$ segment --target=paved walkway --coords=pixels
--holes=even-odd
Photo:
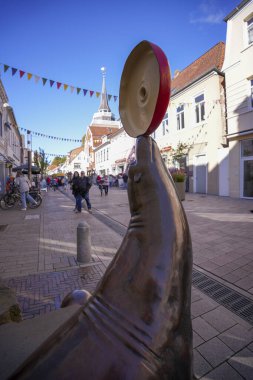
[[[82,288],[93,291],[120,244],[129,220],[128,201],[126,191],[112,188],[107,197],[101,197],[97,188],[93,187],[90,195],[93,208],[92,216],[86,210],[80,214],[73,213],[73,200],[70,192],[52,191],[45,193],[42,208],[25,212],[17,210],[0,210],[0,275],[8,286],[15,288],[22,310],[24,319],[31,318],[58,308],[64,296],[73,289]],[[248,211],[253,208],[253,201],[192,194],[187,194],[186,199],[183,203],[190,226],[193,244],[194,262],[192,296],[192,318],[194,341],[194,365],[197,378],[206,379],[253,379],[253,371],[253,214]],[[86,265],[78,265],[76,258],[76,232],[78,223],[84,220],[90,225],[93,255],[92,262]]]

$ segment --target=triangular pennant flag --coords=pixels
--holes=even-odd
[[[66,91],[68,87],[68,85],[66,84],[64,84],[64,91]]]
[[[46,78],[42,78],[43,86],[45,85],[48,79]]]
[[[8,72],[7,71],[9,68],[9,66],[5,64],[4,65],[4,72]]]
[[[70,87],[71,93],[73,93],[75,87],[71,86]]]
[[[62,83],[58,82],[57,83],[57,89],[59,89],[61,87]]]
[[[112,96],[113,95],[108,95],[109,102],[111,100]]]
[[[77,94],[79,94],[81,90],[81,88],[77,88]]]
[[[40,78],[39,76],[35,75],[35,83],[39,83],[38,82]]]
[[[27,73],[27,77],[29,81],[32,77],[32,74],[31,73]]]
[[[96,97],[98,98],[100,96],[100,92],[96,92]]]
[[[19,69],[20,77],[21,79],[25,73],[24,71],[20,70]]]
[[[116,96],[114,96],[114,101],[115,103],[118,97]]]
[[[56,81],[50,80],[50,87],[52,87],[55,82]]]
[[[83,88],[83,93],[85,97],[86,95],[88,90],[84,89]]]
[[[12,68],[12,76],[14,76],[16,74],[17,70],[16,68]]]
[[[90,97],[92,97],[94,93],[94,91],[90,91]]]

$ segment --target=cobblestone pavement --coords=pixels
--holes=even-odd
[[[73,213],[73,198],[70,192],[52,191],[44,194],[43,206],[38,209],[25,212],[17,210],[0,210],[0,275],[9,286],[15,289],[22,309],[24,319],[31,318],[58,308],[65,295],[73,289],[84,288],[92,292],[120,244],[129,220],[129,212],[126,190],[111,189],[108,196],[101,197],[97,187],[92,187],[90,196],[93,208],[93,216],[85,211],[80,214]],[[253,201],[212,196],[203,196],[195,194],[187,194],[186,199],[183,203],[190,227],[193,245],[194,261],[192,296],[192,314],[194,353],[194,367],[197,378],[206,379],[253,379],[253,272],[253,214],[248,211],[253,208]],[[92,248],[92,262],[86,265],[78,265],[76,258],[76,230],[79,222],[85,220],[90,225]]]

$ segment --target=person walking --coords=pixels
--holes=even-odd
[[[31,184],[29,180],[22,172],[23,171],[18,171],[16,177],[15,182],[19,189],[21,197],[22,207],[21,209],[22,211],[26,211],[27,207],[26,201],[27,201],[35,205],[37,205],[37,203],[29,193],[29,190],[31,186]]]
[[[80,185],[80,177],[78,172],[76,170],[73,175],[73,177],[71,181],[72,187],[72,194],[74,195],[76,202],[74,210],[76,213],[80,213],[81,212],[82,204],[81,205],[82,199],[82,194],[81,196],[82,191]]]
[[[80,186],[81,190],[82,190],[81,194],[83,199],[85,200],[87,205],[88,211],[89,212],[91,213],[91,205],[89,197],[89,191],[91,187],[91,181],[89,177],[87,176],[85,176],[85,172],[83,171],[81,171]]]
[[[103,187],[105,192],[105,196],[108,195],[109,181],[109,179],[107,175],[104,177],[104,183]]]

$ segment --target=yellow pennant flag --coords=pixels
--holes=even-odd
[[[33,75],[31,73],[27,73],[27,77],[29,81],[31,79]]]
[[[68,85],[66,84],[64,84],[64,91],[66,91],[68,87]]]
[[[96,92],[96,97],[98,98],[99,97],[101,93],[100,92]]]

